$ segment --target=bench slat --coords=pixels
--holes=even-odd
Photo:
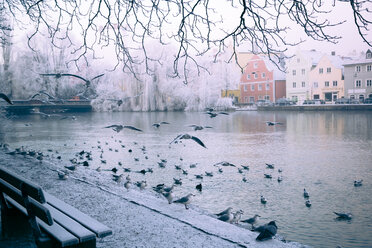
[[[44,195],[48,204],[52,205],[54,207],[67,215],[78,222],[85,227],[95,233],[97,237],[101,238],[112,234],[112,230],[106,226],[89,216],[81,212],[75,208],[55,197],[44,191]]]
[[[49,210],[53,217],[54,221],[61,225],[75,236],[79,238],[80,242],[85,242],[89,240],[94,240],[96,239],[96,235],[92,232],[87,229],[77,222],[69,217],[64,213],[62,213],[58,210],[56,209],[52,206],[48,204],[46,204],[46,206]]]
[[[21,185],[23,182],[24,186],[22,187],[24,187],[28,195],[32,198],[41,203],[46,203],[45,198],[42,190],[41,187],[35,184],[28,180],[23,178],[12,172],[4,168],[0,168],[0,178],[7,182],[16,188],[20,190],[21,190]]]
[[[38,218],[36,218],[37,221],[40,226],[44,231],[55,239],[61,247],[65,247],[78,244],[79,240],[73,235],[62,227],[57,223],[55,222],[50,226],[46,224]],[[14,200],[7,196],[5,197],[8,203],[20,210],[23,214],[27,216],[27,210],[21,205]]]
[[[30,206],[34,214],[38,217],[43,221],[49,225],[53,225],[53,220],[48,209],[44,206],[31,198],[29,198],[30,202]],[[20,190],[19,190],[2,179],[0,179],[0,191],[4,193],[14,200],[23,207],[25,207],[24,205],[24,201],[21,194]]]

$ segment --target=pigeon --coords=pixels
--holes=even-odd
[[[269,223],[254,230],[256,230],[260,232],[260,233],[256,238],[257,241],[262,241],[270,239],[274,236],[276,235],[277,231],[277,227],[275,221],[270,221]]]

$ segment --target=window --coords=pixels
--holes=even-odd
[[[372,67],[372,65],[367,65],[366,67],[366,71],[369,72],[371,71]]]
[[[318,88],[318,82],[314,82],[313,85],[314,88]]]
[[[364,100],[364,95],[362,94],[360,96],[359,94],[359,99],[362,103]]]
[[[270,90],[270,84],[267,83],[266,86],[266,90]]]
[[[248,103],[248,97],[246,95],[244,98],[244,102],[247,103]]]
[[[255,73],[254,76],[255,79],[259,78],[258,77],[258,73]]]
[[[350,95],[350,99],[355,99],[355,96],[354,95]]]
[[[358,65],[357,67],[356,65],[356,69],[355,67],[356,72],[360,72],[361,71],[361,67]]]
[[[256,61],[254,64],[254,68],[258,68],[258,63]]]
[[[258,86],[258,90],[261,91],[262,91],[262,85],[260,83]]]
[[[266,100],[270,100],[270,96],[269,95],[265,95],[264,98]]]
[[[329,81],[325,81],[325,87],[329,87]]]
[[[369,80],[366,80],[366,85],[367,87],[371,87],[372,85],[372,80],[371,79],[367,79]]]
[[[359,87],[360,89],[361,85],[361,80],[356,80],[355,83],[355,87]]]
[[[292,75],[295,76],[296,74],[296,70],[292,70]]]
[[[249,101],[250,103],[254,103],[255,102],[255,98],[251,96],[250,98],[249,96]]]
[[[250,78],[250,74],[247,74],[247,80],[250,80],[251,76]]]
[[[296,82],[293,82],[293,88],[296,88]]]
[[[252,83],[251,87],[251,91],[254,91],[254,85]]]
[[[265,78],[266,76],[264,72],[263,72],[261,76],[263,77],[261,78]]]
[[[331,73],[331,68],[329,66],[327,69],[327,73]]]
[[[246,93],[247,89],[247,85],[244,85],[244,90]]]
[[[320,96],[317,94],[316,93],[313,97],[313,99],[320,99]]]
[[[338,84],[338,82],[337,81],[333,81],[333,85],[335,88]]]
[[[319,68],[319,74],[323,74],[323,68]]]
[[[301,71],[302,75],[305,75],[305,69],[302,69]]]
[[[300,63],[300,58],[297,58],[297,63]]]
[[[305,87],[305,82],[304,81],[301,83],[303,88]]]

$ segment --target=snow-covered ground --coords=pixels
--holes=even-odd
[[[191,203],[190,209],[186,210],[184,206],[174,203],[170,205],[164,197],[146,189],[141,191],[136,187],[131,187],[128,192],[121,184],[114,184],[107,185],[107,179],[102,178],[95,170],[86,170],[79,168],[65,180],[58,180],[57,167],[45,159],[41,162],[32,157],[24,157],[20,155],[9,155],[0,150],[0,166],[7,168],[38,184],[46,191],[84,212],[108,226],[113,230],[113,235],[109,236],[97,241],[97,247],[113,248],[122,247],[266,247],[305,247],[295,242],[286,243],[277,238],[259,243],[255,239],[258,234],[239,225],[231,224],[220,221],[212,214],[202,210]]]

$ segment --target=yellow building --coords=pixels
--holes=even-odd
[[[241,102],[240,97],[240,91],[239,89],[235,90],[231,90],[227,89],[225,90],[221,90],[221,97],[228,97],[233,99],[233,103],[239,103]]]
[[[321,99],[327,102],[334,102],[335,100],[344,96],[344,89],[343,66],[342,68],[343,61],[340,57],[333,55],[323,55],[320,59],[316,66],[309,72],[309,80],[311,84],[311,93],[312,99]]]

